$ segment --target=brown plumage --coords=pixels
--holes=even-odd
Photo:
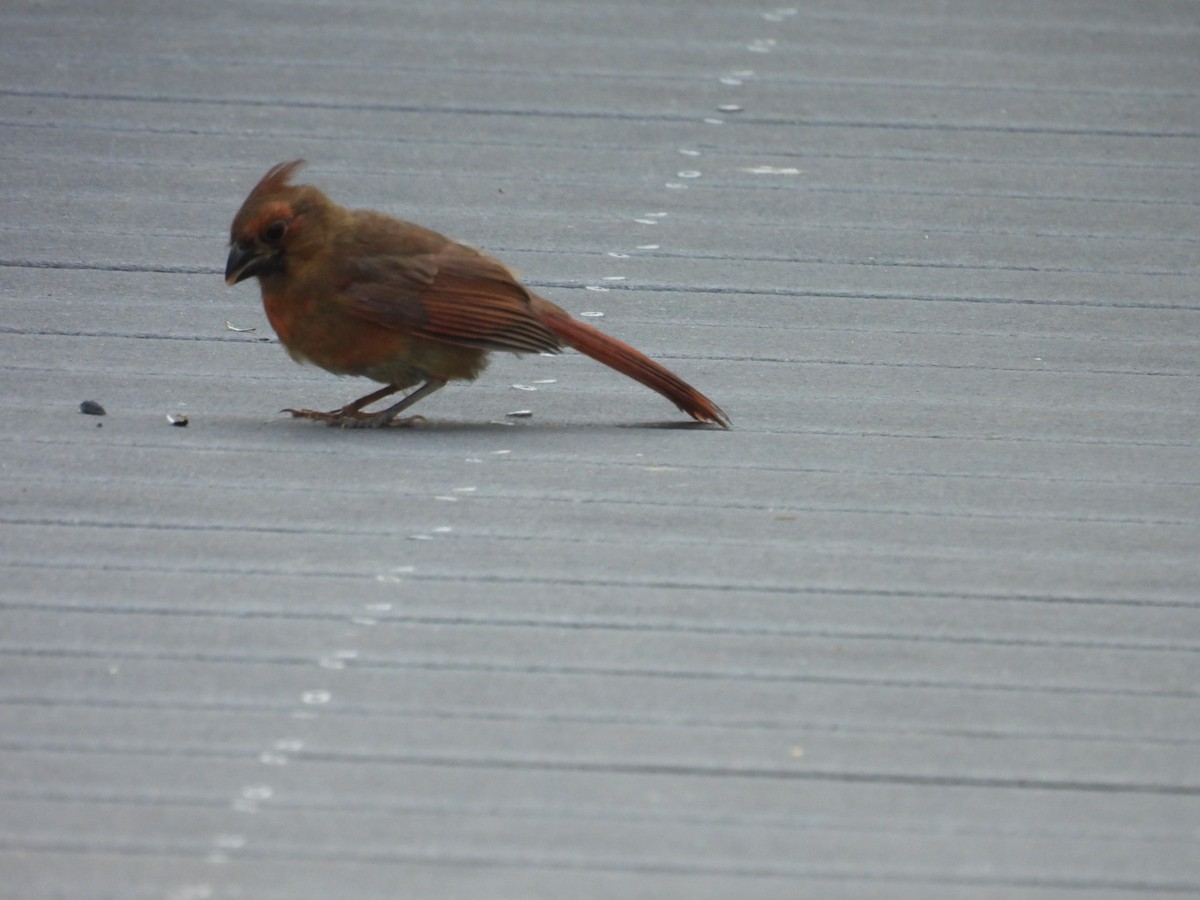
[[[335,411],[289,410],[293,415],[347,427],[373,427],[402,423],[397,414],[452,380],[476,378],[484,368],[488,351],[523,353],[558,352],[566,344],[662,394],[697,421],[729,426],[727,417],[711,400],[646,355],[569,316],[564,310],[527,290],[500,261],[430,230],[370,210],[346,210],[312,186],[290,184],[302,160],[275,165],[252,190],[234,219],[225,279],[230,286],[250,277],[259,278],[266,315],[292,358],[313,363],[335,374],[364,376],[386,386]],[[364,407],[396,392],[418,386],[404,399],[376,413],[364,412]]]

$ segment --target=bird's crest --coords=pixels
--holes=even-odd
[[[295,171],[306,164],[304,159],[299,159],[278,164],[272,167],[263,177],[251,192],[250,196],[260,196],[271,193],[279,192],[290,185],[291,178]]]

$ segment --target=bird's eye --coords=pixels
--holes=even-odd
[[[283,221],[275,221],[266,228],[263,234],[264,238],[269,242],[273,243],[279,241],[284,235],[287,229],[287,223]]]

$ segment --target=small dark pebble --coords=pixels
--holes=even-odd
[[[188,417],[183,414],[171,414],[166,417],[171,425],[177,427],[187,427],[189,423]]]
[[[86,400],[80,403],[80,412],[87,415],[102,416],[106,415],[106,411],[102,405],[98,402],[93,400]]]

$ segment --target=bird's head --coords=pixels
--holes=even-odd
[[[231,244],[225,274],[226,284],[233,285],[251,277],[264,277],[286,271],[289,254],[294,254],[302,247],[306,231],[311,231],[312,219],[328,201],[317,189],[307,185],[291,185],[291,175],[305,162],[301,159],[273,166],[249,194],[234,219],[231,228]]]

